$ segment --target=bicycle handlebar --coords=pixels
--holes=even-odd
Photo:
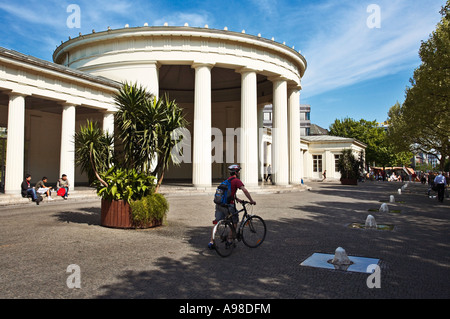
[[[252,205],[251,202],[243,200],[239,202],[244,206],[248,204]]]

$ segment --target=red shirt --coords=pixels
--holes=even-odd
[[[237,190],[244,186],[244,185],[241,180],[240,180],[236,177],[235,176],[231,176],[229,179],[231,184],[231,194],[233,199],[232,199],[230,203],[233,204],[234,204],[234,199],[236,195]]]

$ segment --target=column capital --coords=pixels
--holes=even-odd
[[[191,64],[191,68],[198,69],[196,68],[202,67],[206,67],[210,69],[211,70],[215,65],[215,63],[207,62],[201,62],[195,61]]]
[[[71,106],[75,107],[79,105],[78,104],[69,102],[60,102],[62,103],[58,103],[63,107],[73,107]]]
[[[302,88],[301,84],[288,84],[288,91],[294,92],[297,91],[301,91],[302,89]]]
[[[30,95],[25,93],[13,91],[10,92],[6,94],[10,97],[8,98],[23,97],[24,97],[24,98],[28,96],[30,96]]]
[[[287,83],[288,79],[287,78],[280,75],[277,75],[273,76],[269,76],[267,79],[272,82],[282,81],[286,81]]]
[[[158,69],[162,66],[161,62],[154,60],[150,60],[146,61],[146,65],[147,64],[150,66],[154,66]]]
[[[235,72],[238,73],[242,74],[247,73],[257,73],[262,71],[260,70],[254,69],[246,67],[240,67],[236,69]]]

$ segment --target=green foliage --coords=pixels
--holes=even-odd
[[[329,127],[330,135],[345,137],[357,139],[367,145],[366,151],[366,162],[370,165],[391,166],[407,166],[410,164],[413,154],[409,151],[401,147],[403,141],[399,142],[389,137],[384,128],[378,126],[377,121],[369,121],[362,119],[358,121],[350,118],[346,118],[342,120],[337,120]],[[391,110],[394,112],[396,107],[395,105]]]
[[[94,182],[97,187],[97,194],[103,198],[110,201],[117,200],[123,200],[130,203],[133,201],[140,200],[154,192],[155,177],[146,175],[142,173],[138,173],[135,169],[124,169],[112,167],[107,171],[99,174],[102,180],[106,181],[107,187],[98,181]]]
[[[114,140],[113,136],[102,130],[97,123],[88,120],[85,126],[81,126],[80,131],[76,133],[74,138],[75,144],[75,164],[80,167],[82,173],[87,173],[91,184],[95,179],[95,171],[100,172],[106,171],[114,162]]]
[[[356,158],[353,154],[352,150],[350,149],[344,149],[341,156],[339,158],[338,165],[338,169],[341,175],[341,178],[348,179],[357,179],[360,177],[361,167],[362,165],[361,160]]]
[[[410,79],[411,86],[406,89],[406,97],[403,105],[392,107],[389,113],[391,125],[388,133],[391,139],[397,141],[398,145],[405,150],[430,154],[441,154],[440,160],[442,169],[446,159],[450,154],[450,32],[450,1],[448,1],[441,11],[442,19],[427,41],[422,42],[419,53],[422,63],[415,71],[412,79]]]
[[[379,148],[384,144],[386,138],[386,134],[383,128],[379,127],[377,121],[369,121],[362,119],[358,121],[350,118],[346,118],[342,120],[336,119],[329,129],[329,135],[353,138],[367,145],[365,152],[366,160],[368,164],[378,163],[380,160]]]
[[[125,83],[116,95],[115,100],[118,110],[115,114],[115,120],[118,130],[117,135],[122,143],[124,154],[124,164],[126,168],[134,168],[141,172],[145,172],[150,175],[151,163],[156,153],[156,141],[155,120],[158,116],[156,108],[152,102],[156,99],[151,94],[146,91],[144,87]]]
[[[187,123],[184,117],[182,109],[177,105],[175,101],[169,99],[167,95],[158,99],[151,95],[141,86],[126,83],[121,88],[115,98],[118,111],[115,115],[115,119],[118,129],[118,135],[123,144],[124,152],[124,166],[130,168],[134,168],[141,172],[155,176],[158,174],[160,177],[157,188],[161,184],[164,173],[172,162],[171,151],[180,140],[172,139],[172,132],[177,129],[186,127]],[[157,159],[155,167],[152,167],[152,162]]]
[[[136,227],[144,227],[149,224],[155,221],[163,220],[166,216],[169,209],[169,205],[166,199],[163,195],[157,193],[153,193],[139,200],[131,201],[130,204],[133,222]]]

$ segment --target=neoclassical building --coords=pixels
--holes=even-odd
[[[264,141],[262,134],[264,105],[273,104],[273,127],[271,131],[271,160],[275,185],[300,184],[302,176],[302,156],[300,148],[300,100],[301,80],[307,68],[306,60],[299,52],[283,44],[256,36],[224,30],[188,27],[155,27],[145,26],[93,32],[64,42],[54,51],[52,63],[0,48],[0,128],[7,128],[6,164],[4,177],[5,191],[14,193],[19,190],[25,172],[29,172],[38,179],[44,174],[54,181],[61,174],[67,174],[73,185],[87,180],[74,165],[73,135],[88,118],[102,122],[104,129],[112,132],[114,128],[113,116],[115,109],[113,96],[122,82],[136,82],[144,86],[155,95],[167,94],[184,109],[191,134],[192,160],[170,169],[165,178],[189,180],[197,187],[210,187],[213,180],[226,177],[226,166],[239,162],[243,168],[241,177],[247,186],[257,186],[262,173]],[[222,138],[223,148],[211,148],[218,142],[211,138]],[[235,132],[238,127],[240,133],[230,139],[224,136],[229,132]],[[216,154],[219,149],[224,154]]]

